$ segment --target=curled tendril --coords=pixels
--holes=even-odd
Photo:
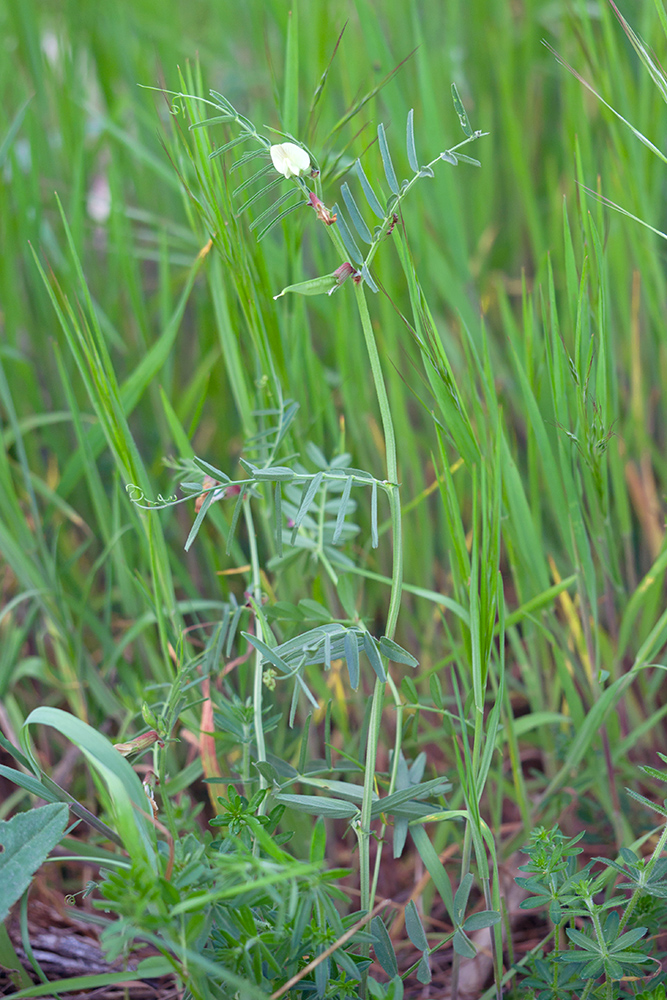
[[[169,109],[170,114],[174,116],[185,115],[185,107],[183,101],[178,98],[173,100]]]
[[[131,501],[135,503],[140,503],[145,497],[144,491],[139,487],[133,484],[127,484],[126,489]]]
[[[142,509],[156,509],[183,503],[187,498],[180,499],[174,494],[166,498],[159,493],[154,501],[149,499],[141,488],[134,484],[126,484],[126,491],[134,504]]]

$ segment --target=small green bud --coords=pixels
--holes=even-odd
[[[157,718],[153,712],[149,707],[147,703],[143,702],[141,712],[145,724],[153,729],[157,729],[158,725]]]

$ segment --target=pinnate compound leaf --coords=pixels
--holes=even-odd
[[[16,815],[8,821],[0,821],[0,885],[2,889],[0,896],[0,921],[5,919],[11,906],[18,900],[30,884],[34,873],[43,863],[51,851],[62,839],[68,819],[68,808],[65,804],[53,803]]]

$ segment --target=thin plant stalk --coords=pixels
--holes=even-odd
[[[253,711],[254,731],[257,748],[257,762],[266,762],[266,750],[263,726],[263,681],[262,654],[256,649],[254,657],[253,694]],[[258,599],[261,592],[260,566],[254,522],[249,497],[243,500],[243,511],[248,533],[248,538],[252,578],[253,598]],[[261,622],[257,614],[255,620],[256,635],[260,639],[264,638]],[[265,811],[265,798],[260,804],[258,810],[259,815],[263,815]],[[260,771],[260,788],[266,788],[266,780]],[[257,842],[254,849],[258,852],[259,848]]]
[[[360,285],[355,285],[355,294],[382,421],[385,441],[387,475],[390,485],[389,500],[392,524],[393,548],[392,586],[385,634],[390,638],[394,636],[400,607],[403,560],[400,503],[395,432],[379,355],[364,291]],[[370,881],[370,858],[371,812],[375,778],[375,770],[382,715],[382,708],[386,684],[378,678],[375,682],[368,734],[364,775],[364,789],[359,830],[360,850],[360,883],[362,908],[371,911],[373,904]]]

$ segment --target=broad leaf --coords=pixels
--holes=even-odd
[[[62,838],[68,821],[68,808],[65,804],[53,803],[16,815],[8,821],[0,821],[0,921],[5,919],[11,906],[17,901],[29,886],[34,874]]]

